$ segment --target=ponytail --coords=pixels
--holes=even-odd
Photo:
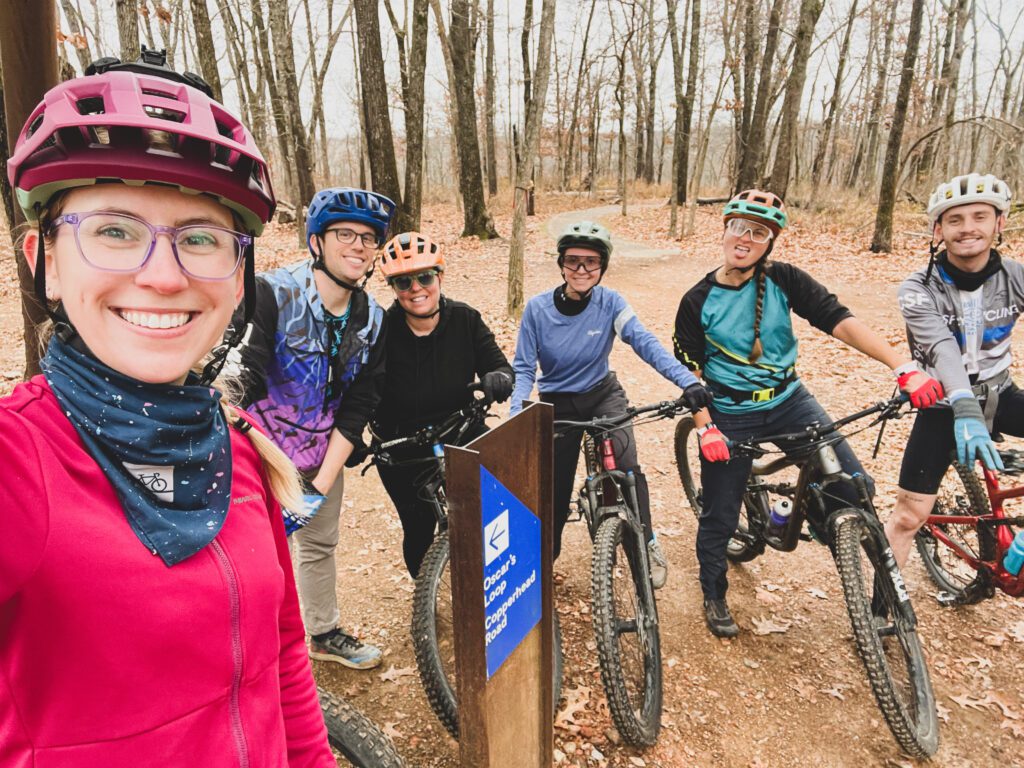
[[[763,348],[760,337],[760,327],[763,315],[764,299],[766,288],[765,259],[763,259],[755,266],[755,278],[757,281],[757,290],[755,306],[754,335],[754,341],[747,362],[754,363],[763,355]]]

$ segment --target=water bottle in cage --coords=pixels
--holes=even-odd
[[[607,471],[611,471],[615,470],[617,466],[613,448],[613,443],[611,438],[606,438],[602,440],[601,451],[601,455],[603,468]]]
[[[782,538],[791,516],[792,512],[792,504],[789,499],[784,498],[774,500],[771,506],[767,530],[767,535],[774,538]]]

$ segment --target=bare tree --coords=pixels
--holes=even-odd
[[[214,98],[219,101],[223,100],[221,83],[218,71],[210,20],[206,0],[190,0],[193,25],[196,34],[200,69],[202,75],[213,91]]]
[[[117,24],[120,42],[120,56],[122,61],[134,61],[140,56],[140,46],[138,30],[138,10],[136,0],[116,0]]]
[[[359,52],[359,66],[371,178],[373,189],[391,198],[399,206],[395,225],[400,232],[408,229],[408,218],[403,209],[389,115],[389,104],[380,37],[378,3],[374,0],[353,0],[356,21]]]
[[[464,228],[462,236],[476,236],[484,240],[498,236],[485,202],[477,126],[477,115],[474,88],[476,30],[471,28],[469,0],[451,0],[450,40],[453,81],[450,85],[455,96],[456,132],[460,170],[459,178],[464,208]]]
[[[274,121],[277,139],[280,164],[288,183],[286,188],[293,194],[299,194],[296,179],[296,165],[293,159],[293,149],[290,139],[290,124],[287,116],[285,104],[279,89],[270,51],[269,35],[264,22],[262,0],[250,0],[250,7],[255,30],[256,44],[263,74],[265,78],[270,100],[270,106]],[[297,210],[310,200],[296,200]]]
[[[487,0],[485,24],[486,32],[485,74],[484,79],[484,118],[486,173],[488,184],[488,194],[494,196],[498,192],[496,151],[495,144],[495,55],[494,0]]]
[[[800,105],[806,80],[807,65],[815,26],[824,6],[824,0],[801,0],[799,19],[796,35],[793,61],[787,82],[782,112],[781,131],[770,181],[770,188],[776,194],[784,198],[786,194],[790,178],[793,148],[795,144]]]
[[[765,37],[765,46],[758,77],[755,104],[751,119],[750,129],[747,140],[742,148],[736,185],[737,189],[749,188],[758,184],[763,168],[765,155],[764,147],[771,96],[771,81],[772,67],[775,63],[779,34],[780,21],[785,0],[773,0]]]
[[[590,7],[583,37],[575,88],[573,93],[571,113],[567,136],[567,144],[565,162],[563,169],[562,187],[568,187],[573,168],[574,148],[576,134],[579,129],[579,117],[580,103],[583,92],[583,77],[585,69],[590,63],[588,59],[588,48],[593,18],[597,0],[591,0]]]
[[[75,50],[79,63],[81,73],[85,71],[92,59],[88,41],[84,34],[84,24],[79,10],[68,0],[61,0],[61,7],[67,20],[69,29],[71,33],[71,40],[72,46]]]
[[[527,108],[524,144],[524,157],[517,169],[508,277],[507,314],[514,319],[521,316],[524,303],[523,290],[523,264],[527,199],[527,190],[532,176],[534,160],[537,150],[549,79],[551,43],[553,34],[556,0],[543,0],[534,85],[530,102]]]
[[[307,137],[301,114],[301,103],[295,69],[295,61],[286,0],[269,0],[269,21],[278,67],[279,84],[283,86],[283,107],[288,124],[290,143],[294,151],[294,158],[298,195],[297,210],[311,201],[315,191],[313,182],[311,161]]]
[[[812,165],[812,181],[815,189],[819,186],[824,161],[831,137],[833,124],[840,101],[843,78],[853,27],[857,14],[858,0],[853,0],[849,13],[842,43],[841,43],[834,85],[825,119],[822,126],[821,137]]]
[[[902,139],[907,113],[921,33],[924,0],[913,0],[909,27],[901,74],[883,168],[875,228],[870,248],[874,252],[890,252],[892,245],[892,219],[898,181],[897,177]]]

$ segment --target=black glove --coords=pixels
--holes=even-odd
[[[513,378],[509,373],[502,371],[492,371],[483,375],[481,379],[481,385],[485,395],[489,400],[499,403],[503,402],[511,396],[513,389]]]
[[[683,390],[682,399],[692,412],[696,412],[707,407],[712,403],[713,397],[709,390],[699,383],[695,383],[688,386]]]

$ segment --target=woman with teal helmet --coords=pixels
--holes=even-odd
[[[731,638],[739,631],[726,603],[727,577],[726,547],[738,524],[742,497],[753,460],[748,456],[730,457],[726,440],[743,440],[769,434],[797,432],[814,421],[827,422],[830,418],[799,380],[796,370],[797,340],[792,327],[792,311],[816,327],[893,369],[900,387],[919,408],[934,403],[941,394],[941,387],[843,306],[824,286],[798,267],[767,259],[789,219],[781,198],[769,192],[745,189],[728,202],[724,209],[723,262],[683,296],[677,313],[674,338],[676,358],[703,378],[715,397],[711,406],[695,415],[701,453],[701,480],[704,502],[698,527],[697,548],[706,624],[714,635]],[[834,446],[845,471],[852,474],[865,472],[845,440]],[[829,500],[830,505],[848,506],[858,499],[852,486],[837,494],[847,498]]]

